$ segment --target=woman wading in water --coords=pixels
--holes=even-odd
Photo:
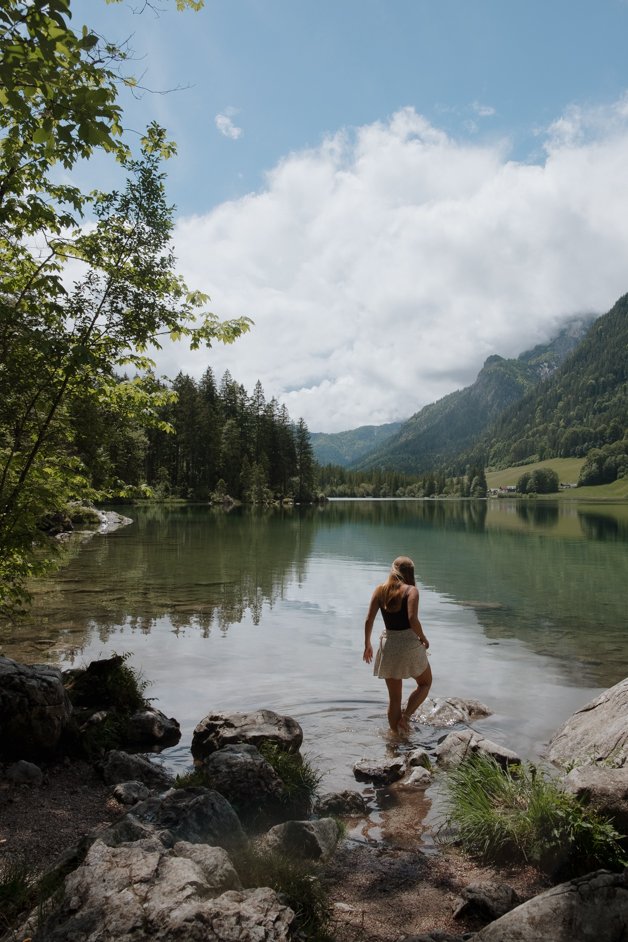
[[[419,594],[415,582],[414,563],[410,558],[401,556],[394,560],[387,581],[374,589],[365,623],[365,644],[363,660],[369,664],[374,658],[371,637],[374,621],[378,611],[382,614],[385,626],[374,662],[374,675],[386,680],[389,696],[388,719],[391,730],[403,734],[408,734],[410,718],[427,696],[432,682],[432,677],[426,651],[429,646],[418,617]],[[408,699],[406,706],[402,709],[402,682],[403,678],[413,678],[417,686]]]

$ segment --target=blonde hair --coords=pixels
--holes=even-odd
[[[378,587],[378,599],[380,607],[387,612],[396,612],[401,609],[402,601],[408,585],[416,585],[415,578],[414,563],[409,557],[400,556],[393,561],[387,581]]]

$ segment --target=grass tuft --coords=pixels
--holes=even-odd
[[[286,792],[286,805],[308,811],[312,808],[320,787],[323,775],[313,767],[307,757],[303,757],[300,753],[287,752],[275,743],[267,741],[259,745],[259,751],[281,779],[284,784]]]
[[[449,773],[446,780],[447,796],[447,824],[464,850],[489,862],[503,863],[507,861],[533,864],[553,877],[564,879],[589,872],[599,867],[615,870],[623,868],[627,863],[621,844],[621,837],[610,822],[572,796],[562,791],[558,782],[530,764],[504,769],[491,757],[474,756]]]
[[[328,893],[318,876],[318,869],[314,863],[292,858],[249,845],[246,849],[231,854],[234,865],[245,888],[269,887],[277,892],[283,902],[296,913],[296,937],[315,942],[329,942],[328,927],[332,916]]]

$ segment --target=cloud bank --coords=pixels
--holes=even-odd
[[[471,382],[489,353],[513,356],[555,334],[565,319],[577,313],[604,312],[628,289],[628,188],[624,182],[628,157],[628,102],[628,98],[601,110],[571,109],[540,137],[543,159],[535,164],[511,160],[508,141],[472,142],[453,139],[410,108],[403,108],[386,121],[336,133],[311,150],[290,154],[267,174],[265,189],[220,205],[207,214],[179,219],[174,236],[180,267],[189,284],[207,291],[221,317],[249,314],[256,322],[250,334],[232,346],[192,355],[178,347],[163,352],[158,365],[172,376],[179,368],[198,377],[209,363],[219,376],[226,367],[250,390],[258,377],[267,393],[286,403],[293,417],[303,416],[312,431],[336,431],[405,417],[444,395]]]

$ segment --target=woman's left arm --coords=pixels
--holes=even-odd
[[[429,648],[429,642],[425,635],[420,621],[418,617],[419,597],[419,593],[416,586],[411,586],[408,593],[408,614],[410,626],[426,649]]]

